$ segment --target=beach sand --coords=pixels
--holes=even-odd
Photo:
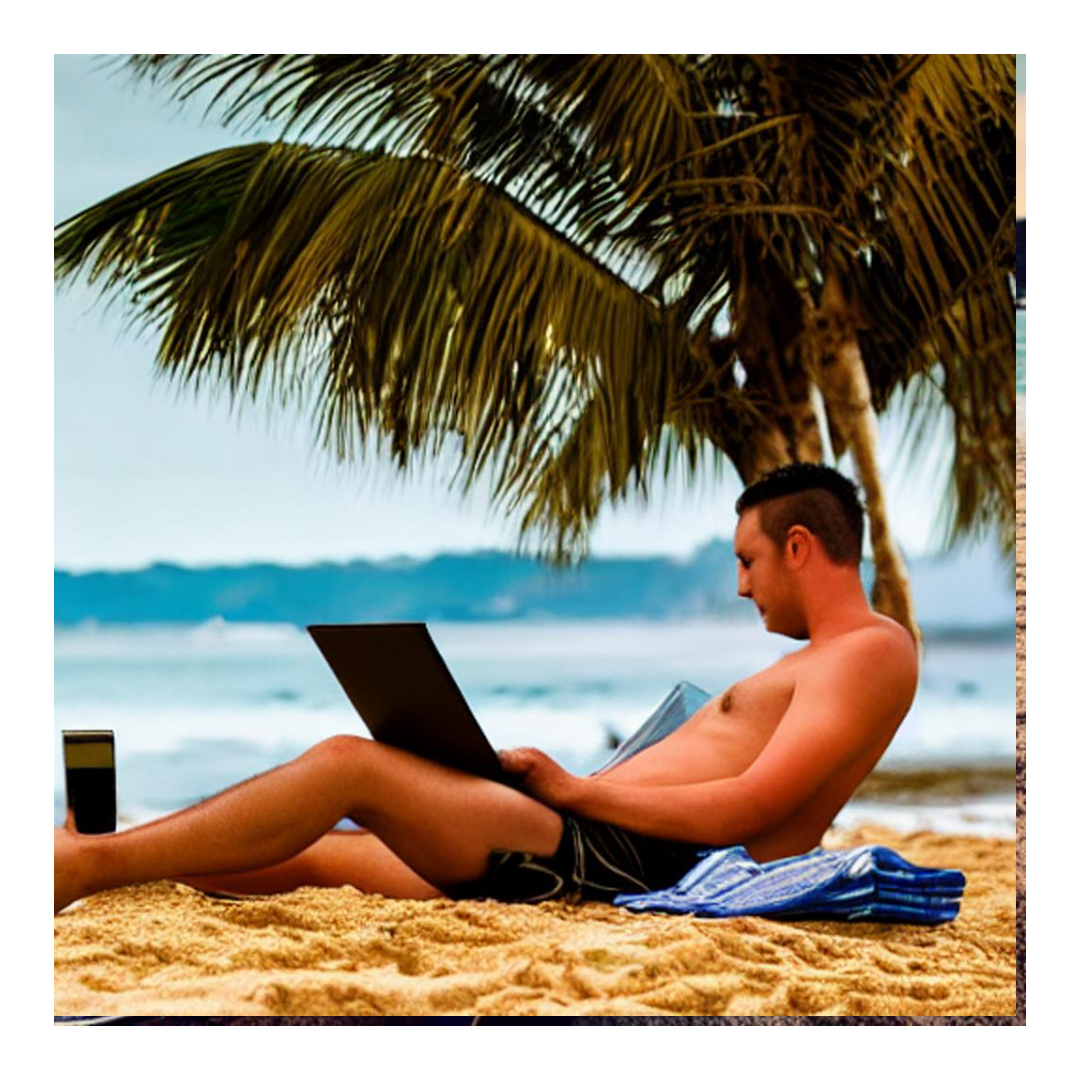
[[[1023,1023],[1026,763],[1026,457],[1022,440],[1017,457],[1017,844],[1007,840],[920,833],[902,836],[871,825],[826,837],[827,847],[883,842],[919,865],[959,868],[969,877],[959,919],[937,928],[861,923],[783,923],[757,918],[718,920],[628,912],[603,905],[504,905],[491,902],[392,901],[343,889],[302,889],[288,895],[235,902],[210,898],[182,885],[162,883],[113,891],[89,898],[55,918],[55,1014],[90,1016],[674,1016],[1010,1016]],[[1022,1008],[1017,1016],[1018,974]]]
[[[318,1016],[562,1016],[1011,1015],[1016,1012],[1015,846],[1011,841],[922,834],[903,837],[868,826],[829,838],[830,844],[887,843],[918,864],[961,868],[969,878],[960,916],[954,923],[932,928],[864,923],[783,923],[757,918],[718,920],[628,912],[605,905],[508,905],[491,902],[393,901],[345,889],[306,888],[284,896],[236,901],[213,899],[180,884],[160,883],[98,894],[55,919],[55,1011],[57,1015]]]

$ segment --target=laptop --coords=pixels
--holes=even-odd
[[[518,778],[504,772],[496,753],[481,729],[423,622],[366,624],[313,625],[306,628],[374,739],[457,769],[512,786],[518,786]]]

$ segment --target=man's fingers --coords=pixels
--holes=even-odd
[[[526,747],[498,751],[498,756],[505,771],[516,773],[528,773],[544,762],[546,756],[534,748]]]

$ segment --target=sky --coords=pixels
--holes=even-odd
[[[427,557],[436,552],[515,547],[516,525],[491,511],[481,490],[466,499],[448,490],[449,464],[438,464],[419,475],[403,477],[379,460],[344,469],[316,448],[305,418],[256,406],[233,412],[226,401],[181,394],[153,376],[154,338],[128,330],[121,314],[82,284],[58,290],[54,307],[54,564],[67,569],[141,567],[157,560],[202,565],[264,560],[295,564],[356,558]],[[100,56],[57,55],[54,70],[54,218],[56,222],[146,176],[204,152],[258,137],[258,133],[228,132],[196,108],[181,109],[161,91],[102,64]],[[716,536],[731,537],[735,522],[733,504],[741,486],[733,470],[701,477],[692,486],[672,480],[644,508],[632,502],[604,512],[592,537],[594,554],[664,554],[683,558]],[[900,448],[899,428],[885,420],[881,447],[893,524],[904,552],[915,556],[935,547],[935,512],[944,473],[944,453],[927,455],[921,471],[894,467]]]

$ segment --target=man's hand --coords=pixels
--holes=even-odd
[[[499,752],[500,761],[507,772],[520,776],[525,790],[536,799],[555,809],[568,809],[585,780],[569,773],[544,753],[534,748],[518,748]]]

